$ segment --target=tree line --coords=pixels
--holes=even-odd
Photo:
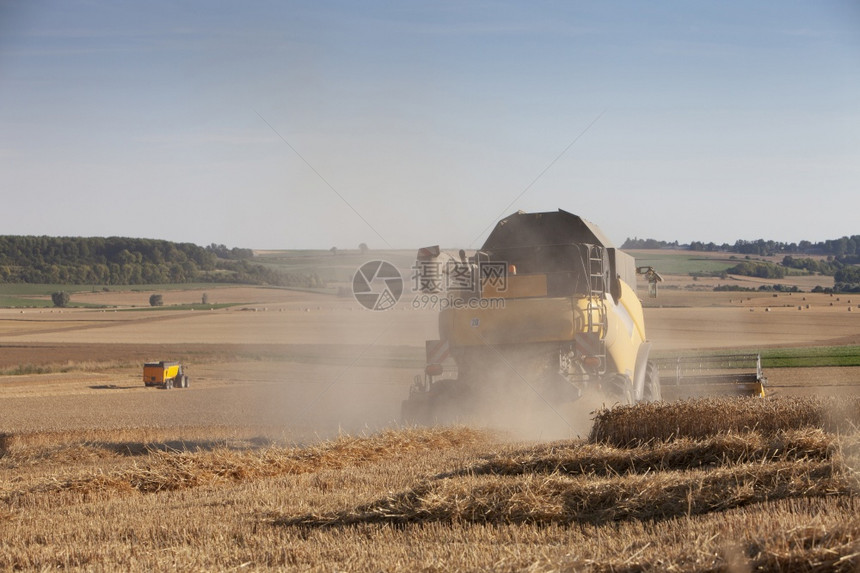
[[[761,239],[753,241],[739,240],[732,245],[725,243],[720,245],[695,241],[687,245],[679,245],[678,241],[670,242],[649,239],[627,238],[621,249],[645,249],[677,248],[708,252],[725,252],[743,254],[749,260],[751,255],[768,256],[785,253],[781,263],[745,260],[719,273],[722,278],[731,274],[771,279],[781,279],[790,273],[792,269],[810,274],[820,274],[834,277],[834,289],[838,292],[856,292],[860,290],[860,235],[854,235],[814,243],[804,240],[797,243],[787,243]],[[825,256],[826,259],[817,259],[798,255],[812,255]]]
[[[0,236],[0,283],[100,284],[107,285],[164,284],[170,283],[211,282],[262,284],[277,286],[318,287],[324,286],[318,276],[289,274],[251,262],[254,253],[249,249],[229,249],[223,245],[200,246],[190,243],[176,243],[163,240],[116,237],[90,237]]]
[[[723,243],[718,245],[712,242],[706,243],[699,241],[694,241],[687,245],[679,245],[678,241],[670,242],[651,239],[627,238],[620,248],[633,250],[638,249],[687,248],[694,251],[715,252],[727,252],[763,256],[783,254],[827,255],[835,257],[849,257],[860,256],[860,235],[853,235],[814,243],[806,240],[788,243],[770,240],[759,239],[754,241],[738,240],[733,244]]]
[[[797,269],[802,271],[806,274],[820,274],[834,277],[834,281],[837,289],[842,290],[850,289],[855,285],[860,284],[860,265],[846,263],[847,257],[828,257],[828,260],[819,260],[808,258],[794,258],[786,255],[781,263],[747,260],[739,263],[727,269],[721,273],[727,275],[731,274],[764,278],[781,279],[790,273],[789,269]]]

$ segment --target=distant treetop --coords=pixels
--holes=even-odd
[[[240,260],[253,258],[254,255],[253,250],[244,248],[235,247],[231,249],[222,244],[218,245],[218,244],[213,243],[204,248],[209,252],[213,253],[218,257],[223,259]]]
[[[650,249],[673,248],[681,248],[678,243],[678,241],[670,242],[651,239],[640,239],[633,237],[635,238],[627,238],[620,248],[625,249]]]
[[[860,235],[853,235],[815,243],[805,240],[795,243],[787,243],[761,239],[753,241],[738,240],[732,245],[725,243],[718,245],[712,242],[708,243],[694,241],[687,245],[679,245],[678,241],[671,242],[649,239],[627,238],[620,248],[629,250],[644,249],[679,248],[700,251],[717,251],[759,255],[795,254],[820,255],[830,255],[836,257],[851,257],[860,255]]]

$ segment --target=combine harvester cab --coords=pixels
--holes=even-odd
[[[176,362],[161,361],[159,362],[148,362],[144,364],[143,373],[143,380],[146,387],[154,386],[166,389],[179,388],[187,388],[189,385],[189,377],[184,374],[182,363]]]
[[[658,367],[649,360],[650,344],[646,339],[642,306],[635,291],[636,269],[634,258],[616,249],[596,226],[578,216],[561,210],[543,213],[516,213],[500,221],[475,256],[467,259],[461,250],[459,261],[440,252],[438,246],[419,250],[417,269],[435,264],[446,272],[476,277],[470,288],[450,289],[439,297],[444,303],[439,316],[439,339],[427,341],[427,363],[423,374],[417,376],[402,412],[404,421],[422,423],[444,422],[471,417],[469,412],[498,403],[542,402],[554,410],[594,390],[610,404],[658,400],[661,396]]]

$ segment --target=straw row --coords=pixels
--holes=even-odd
[[[602,443],[622,447],[632,447],[648,443],[687,438],[700,439],[729,432],[740,433],[755,431],[767,436],[783,431],[810,428],[819,428],[829,432],[851,432],[860,427],[860,396],[835,398],[809,397],[739,398],[710,398],[670,402],[657,402],[620,407],[598,411],[588,440],[593,443]]]
[[[376,462],[386,458],[454,447],[481,442],[488,436],[478,430],[462,428],[436,428],[389,431],[369,437],[346,436],[310,447],[282,448],[270,448],[262,450],[234,450],[223,448],[208,451],[188,452],[152,451],[143,462],[133,464],[131,468],[108,472],[97,471],[71,477],[51,477],[35,487],[31,494],[55,491],[71,491],[87,494],[106,491],[150,493],[192,488],[211,484],[236,482],[285,475],[295,475],[327,469],[336,469]],[[6,495],[7,501],[16,494]]]
[[[671,472],[655,475],[633,475],[602,479],[561,476],[526,475],[509,478],[484,476],[454,480],[441,480],[418,486],[406,492],[332,515],[309,515],[277,520],[282,525],[341,526],[361,523],[472,522],[501,524],[516,523],[585,523],[600,524],[613,521],[663,519],[721,511],[754,503],[796,497],[808,497],[855,494],[858,490],[857,480],[843,472],[832,462],[793,461],[767,464],[751,464],[709,471]]]

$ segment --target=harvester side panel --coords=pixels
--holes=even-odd
[[[496,283],[489,281],[484,281],[481,288],[481,298],[524,298],[547,297],[548,293],[548,276],[545,272],[541,274],[515,275],[507,277],[504,284]]]
[[[571,340],[581,324],[580,311],[570,298],[530,298],[526,299],[507,299],[503,308],[467,309],[446,309],[440,312],[439,320],[440,338],[449,341],[453,347],[460,346],[473,346],[491,344],[524,344],[536,342],[549,342]]]
[[[623,306],[631,318],[641,340],[643,341],[647,340],[645,328],[644,310],[641,303],[634,290],[626,283],[622,282],[621,286],[622,290],[622,294],[619,305]]]
[[[606,351],[615,366],[615,371],[626,375],[632,380],[635,372],[637,352],[640,346],[644,341],[644,320],[642,310],[638,300],[627,285],[622,283],[622,296],[619,304],[614,305],[611,301],[607,301],[607,331],[605,339]]]
[[[637,282],[637,269],[634,257],[622,251],[615,248],[607,248],[611,267],[622,282],[626,283],[635,293]]]

